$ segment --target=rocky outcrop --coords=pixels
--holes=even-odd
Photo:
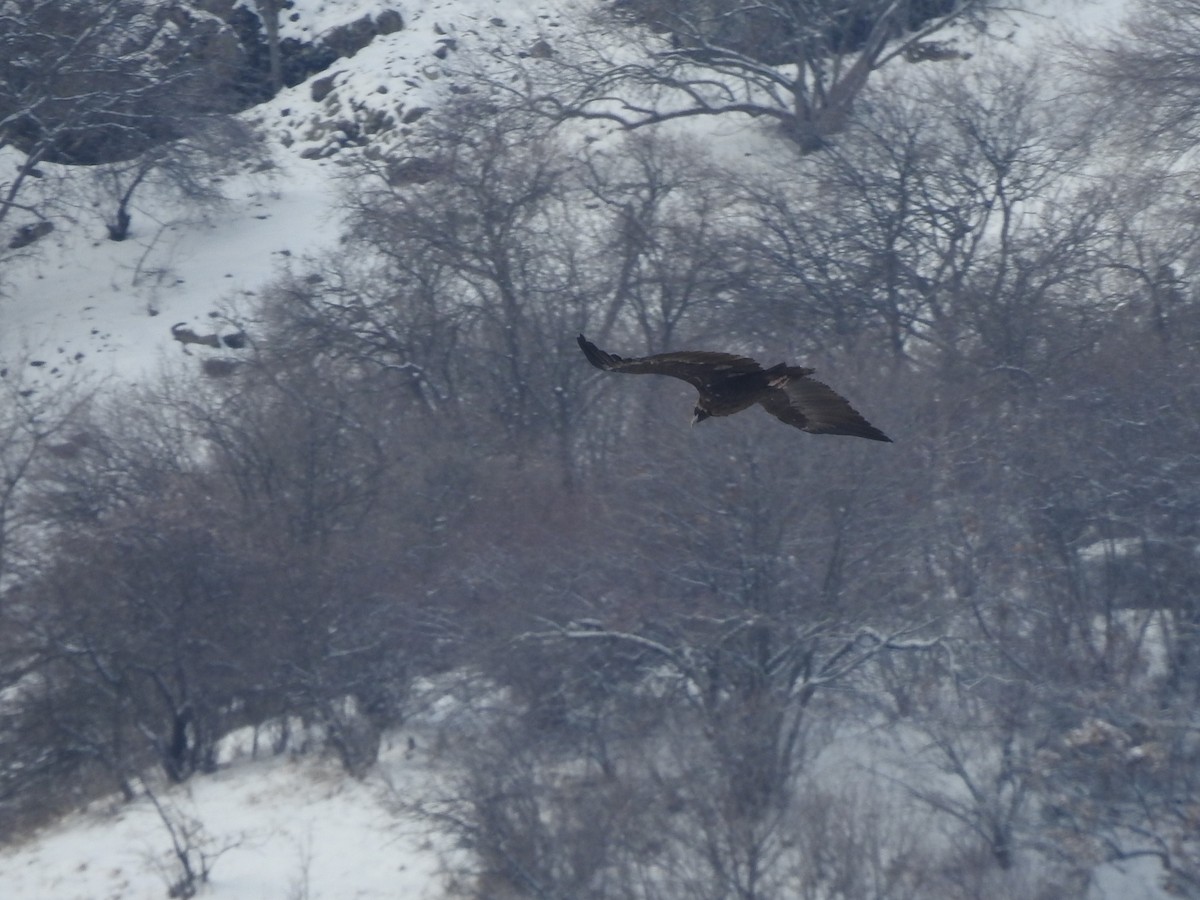
[[[18,228],[8,244],[8,249],[20,249],[30,245],[54,230],[54,224],[48,220],[42,220],[22,225]]]
[[[72,0],[70,4],[33,4],[27,17],[13,20],[6,36],[6,58],[0,61],[0,140],[47,162],[71,165],[94,165],[132,159],[152,146],[185,135],[189,117],[236,111],[238,104],[232,86],[247,61],[236,35],[221,18],[198,9],[186,0],[167,0],[147,8],[147,15],[130,19],[127,8]]]
[[[319,44],[330,49],[340,58],[351,57],[368,45],[378,36],[394,33],[403,29],[404,21],[400,13],[394,10],[386,10],[373,19],[369,14],[346,25],[335,28],[320,38]]]
[[[22,65],[0,65],[0,77],[8,88],[0,92],[0,138],[26,153],[37,153],[44,161],[72,165],[95,165],[132,159],[154,146],[186,135],[190,117],[241,111],[272,96],[268,39],[255,5],[227,0],[160,0],[146,4],[148,15],[128,21],[82,0],[73,0],[80,14],[65,15],[52,4],[36,7],[37,13],[9,36],[9,47],[26,62]],[[361,50],[377,37],[404,29],[406,23],[398,10],[388,10],[330,29],[309,43],[291,38],[279,42],[284,85],[296,85]],[[119,48],[138,65],[134,66],[115,53],[111,61],[101,57],[107,47]],[[37,116],[22,113],[24,108],[37,106]]]

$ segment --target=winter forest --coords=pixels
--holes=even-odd
[[[1110,897],[1113,872],[1134,872],[1141,898],[1200,895],[1200,1],[1133,0],[1100,26],[1026,50],[1025,35],[1086,0],[580,0],[570,3],[345,3],[344,22],[307,41],[287,29],[338,6],[313,0],[0,0],[0,331],[19,267],[52,256],[67,229],[89,227],[101,249],[127,246],[150,229],[150,210],[184,207],[217,217],[238,177],[285,183],[286,158],[321,164],[337,196],[335,243],[290,261],[248,299],[207,285],[218,315],[180,327],[152,318],[176,367],[120,386],[74,373],[52,381],[43,362],[6,348],[0,371],[0,852],[11,852],[89,803],[154,804],[173,853],[153,896],[266,897],[221,890],[222,858],[172,798],[247,760],[317,758],[350,782],[380,783],[393,736],[426,722],[408,748],[432,761],[420,791],[394,792],[392,814],[444,849],[426,897],[490,900],[1012,900]],[[895,443],[805,434],[755,410],[688,427],[695,391],[678,380],[598,373],[579,352],[578,333],[625,357],[697,348],[813,367]],[[370,53],[407,33],[427,35],[430,53],[366,78]],[[275,897],[327,896],[279,884]]]

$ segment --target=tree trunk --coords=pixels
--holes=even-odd
[[[283,86],[282,67],[279,32],[279,15],[281,7],[281,0],[255,0],[256,9],[263,23],[268,48],[269,76],[272,95],[279,93]]]

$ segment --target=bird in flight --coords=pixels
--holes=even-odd
[[[633,374],[659,374],[679,378],[693,385],[699,393],[692,424],[714,416],[728,416],[758,404],[785,423],[810,433],[845,435],[887,442],[892,440],[856,411],[847,400],[823,383],[809,378],[814,369],[779,364],[766,369],[754,360],[732,354],[704,351],[679,351],[637,358],[625,358],[602,351],[580,334],[576,340],[590,363],[601,370]]]

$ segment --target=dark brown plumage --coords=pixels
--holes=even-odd
[[[699,395],[692,424],[713,416],[728,416],[758,404],[785,423],[810,433],[846,435],[887,442],[892,440],[864,419],[846,400],[826,385],[808,377],[815,370],[781,364],[765,369],[753,359],[724,353],[703,351],[682,351],[628,359],[604,352],[579,334],[577,341],[589,361],[599,369],[630,374],[659,374],[680,378],[697,388]]]

